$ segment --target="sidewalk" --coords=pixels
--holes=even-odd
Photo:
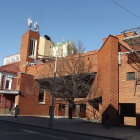
[[[74,119],[70,120],[66,118],[59,118],[58,117],[54,119],[54,124],[53,129],[55,129],[67,131],[80,133],[87,134],[103,136],[108,137],[124,139],[131,140],[140,140],[140,129],[135,127],[120,126],[118,127],[112,127],[109,129],[107,129],[103,128],[101,124],[99,123],[89,121],[82,119]],[[13,116],[7,115],[6,116],[2,115],[0,116],[0,120],[9,121],[17,123],[27,124],[30,125],[44,127],[44,128],[48,128],[49,117],[31,116],[21,116],[20,115],[19,120],[15,120]]]

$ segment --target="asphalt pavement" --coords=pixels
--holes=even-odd
[[[8,122],[4,121],[0,121],[0,139],[3,140],[36,140],[42,140],[46,139],[53,140],[110,140],[107,138],[102,137],[98,136],[93,136],[81,134],[67,132],[54,130],[53,129],[45,128],[36,127],[28,125],[21,124]]]
[[[110,138],[115,139],[119,139],[136,140],[140,140],[140,128],[134,127],[122,126],[112,127],[109,129],[107,129],[103,128],[101,123],[77,118],[70,120],[66,118],[59,117],[55,117],[54,121],[53,122],[53,127],[48,127],[49,121],[49,117],[43,116],[19,116],[19,120],[15,120],[13,116],[7,115],[1,115],[0,118],[0,120],[13,122],[14,124],[21,123],[19,124],[24,124],[32,126],[36,126],[42,128],[48,128],[51,130],[62,131],[68,133],[66,132],[75,133],[81,135],[95,136],[99,136],[110,139]]]

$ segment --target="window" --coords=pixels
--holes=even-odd
[[[31,37],[30,42],[29,55],[29,56],[34,57],[36,56],[36,52],[37,40],[32,38]]]
[[[40,90],[39,93],[38,99],[38,103],[45,103],[45,96],[44,91]]]
[[[120,104],[120,110],[121,108],[120,113],[121,115],[129,117],[136,117],[136,104],[132,103],[124,103]]]
[[[127,72],[127,80],[135,80],[135,72]]]
[[[7,77],[5,81],[5,89],[10,90],[11,90],[12,78],[8,77]]]
[[[9,86],[10,82],[11,81],[7,80],[6,81],[5,89],[9,89]]]
[[[80,107],[80,112],[85,112],[86,110],[86,104],[81,104]]]
[[[66,109],[65,108],[65,104],[59,104],[59,111]]]

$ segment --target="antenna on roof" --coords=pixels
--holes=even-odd
[[[37,32],[39,32],[39,26],[37,20],[34,24],[34,30]]]
[[[30,18],[28,18],[28,28],[31,29],[32,25],[32,19]]]

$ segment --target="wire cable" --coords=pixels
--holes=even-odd
[[[132,12],[128,9],[123,6],[114,0],[109,0],[118,6],[125,11],[134,16],[138,19],[140,20],[140,16],[139,16]]]

